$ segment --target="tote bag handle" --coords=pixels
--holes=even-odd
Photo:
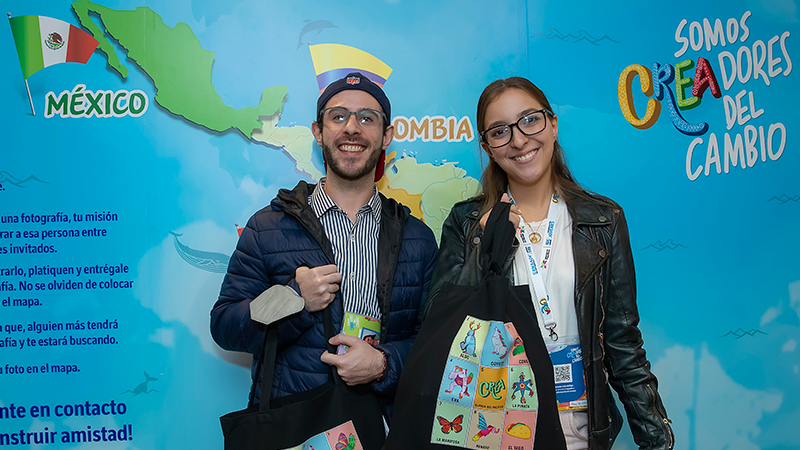
[[[508,219],[510,212],[511,204],[506,202],[497,202],[491,210],[485,228],[481,242],[481,263],[484,279],[492,274],[503,275],[503,266],[513,250],[513,245],[515,233],[515,228]]]
[[[255,377],[253,377],[249,402],[249,406],[253,406],[255,399],[255,392],[257,385],[257,380],[261,379],[261,394],[260,411],[270,410],[271,395],[274,376],[274,371],[277,355],[277,344],[278,340],[277,331],[277,323],[267,325],[264,342],[262,348],[262,356],[258,364]],[[331,309],[332,303],[323,310],[323,320],[325,332],[326,344],[328,352],[336,354],[336,348],[328,342],[335,334]],[[328,380],[336,384],[344,384],[333,366],[328,366]],[[287,280],[285,284],[287,284],[295,277],[293,276]]]

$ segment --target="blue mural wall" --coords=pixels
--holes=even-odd
[[[572,2],[380,1],[357,7],[335,3],[251,1],[106,1],[5,2],[11,16],[35,15],[56,18],[96,37],[99,46],[85,64],[56,64],[28,77],[33,115],[10,26],[0,27],[3,144],[0,153],[0,412],[0,445],[40,448],[220,448],[219,415],[244,407],[249,386],[249,356],[224,352],[210,338],[207,322],[240,227],[281,188],[318,179],[325,169],[310,134],[321,73],[348,64],[355,48],[363,53],[359,68],[381,75],[392,103],[398,137],[390,147],[382,191],[406,203],[438,233],[451,204],[476,192],[483,161],[475,133],[475,107],[482,88],[497,78],[519,75],[530,78],[547,94],[559,118],[560,138],[574,174],[587,188],[617,200],[626,210],[637,269],[642,333],[680,449],[798,449],[800,409],[800,239],[796,231],[800,210],[798,123],[798,15],[796,1],[710,1],[677,6],[644,2]],[[636,449],[626,426],[614,449]]]

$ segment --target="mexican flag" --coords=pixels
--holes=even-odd
[[[11,26],[24,78],[28,78],[33,74],[42,69],[58,63],[73,62],[86,63],[98,45],[98,41],[88,33],[66,22],[43,16],[17,16],[10,19]]]

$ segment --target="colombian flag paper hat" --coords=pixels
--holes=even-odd
[[[392,71],[390,67],[378,58],[360,49],[340,44],[320,44],[309,46],[310,52],[321,94],[327,86],[353,72],[359,72],[382,88]]]
[[[317,116],[331,97],[342,90],[351,89],[363,90],[371,94],[379,103],[387,116],[387,120],[391,121],[391,110],[389,101],[382,89],[384,84],[392,72],[391,68],[382,61],[374,56],[357,48],[339,44],[319,44],[309,46],[320,92],[317,108]],[[382,151],[377,166],[374,180],[377,182],[383,176],[385,163],[385,151]]]

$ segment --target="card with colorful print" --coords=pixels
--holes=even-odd
[[[352,422],[353,421],[349,421],[324,433],[327,440],[333,450],[363,450]]]
[[[487,337],[483,348],[480,365],[488,367],[497,368],[507,366],[509,361],[508,355],[512,348],[512,336],[502,322],[491,321],[489,325]]]
[[[369,317],[347,312],[343,321],[342,333],[351,336],[357,337],[374,346],[380,344],[381,321]],[[340,344],[337,349],[337,354],[342,354],[346,353],[348,346]]]
[[[439,400],[437,404],[431,439],[431,443],[464,447],[467,437],[467,427],[469,423],[470,413],[470,409]]]
[[[504,415],[504,411],[489,411],[474,409],[470,420],[468,438],[466,444],[467,448],[486,450],[491,449],[498,449],[501,443]]]
[[[483,349],[486,339],[490,322],[481,320],[467,315],[464,321],[452,344],[450,354],[475,364],[479,364],[481,359],[480,355]]]
[[[445,372],[439,393],[439,399],[443,400],[469,408],[472,407],[478,382],[477,379],[479,366],[475,364],[454,357],[450,357],[446,365]]]
[[[476,408],[491,410],[501,410],[505,408],[508,389],[508,368],[490,368],[481,366],[479,371],[478,384],[475,397],[474,406]]]
[[[501,446],[502,449],[524,450],[533,450],[534,435],[536,427],[536,423],[537,411],[516,411],[510,410],[505,412],[505,416]]]
[[[509,381],[509,394],[507,397],[506,409],[534,411],[538,409],[538,396],[536,393],[536,386],[534,377],[530,366],[526,365],[522,366],[510,366],[508,375]]]
[[[511,343],[511,350],[509,356],[509,365],[528,365],[529,363],[525,350],[524,344],[512,323],[506,323],[505,326],[510,335]]]

